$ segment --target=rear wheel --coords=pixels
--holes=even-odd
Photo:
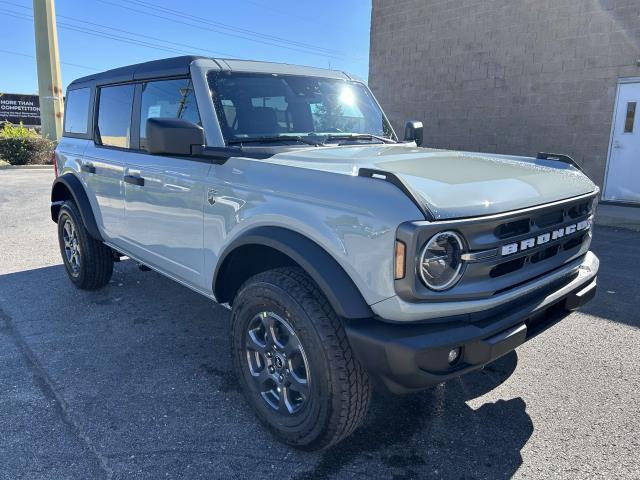
[[[91,237],[85,227],[80,214],[75,204],[71,201],[67,201],[60,208],[58,219],[58,236],[61,253],[66,270],[72,282],[80,289],[93,290],[105,286],[111,278],[113,269],[113,257],[112,250],[101,242]]]
[[[371,389],[368,375],[354,357],[341,322],[317,286],[300,268],[280,268],[255,275],[243,285],[233,302],[233,337],[234,365],[245,395],[258,417],[280,440],[297,447],[309,449],[320,449],[333,445],[353,432],[361,423],[367,413]]]

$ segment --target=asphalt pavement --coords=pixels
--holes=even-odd
[[[347,478],[640,478],[640,277],[640,233],[596,226],[593,248],[602,261],[598,295],[594,302],[486,369],[408,397],[376,395],[364,426],[340,445],[322,453],[303,453],[278,443],[257,423],[239,391],[230,364],[230,316],[227,310],[154,272],[142,272],[131,262],[117,263],[111,284],[96,293],[76,290],[65,276],[57,244],[55,224],[49,218],[49,192],[54,173],[50,170],[1,170],[0,175],[0,479],[276,478],[282,479]]]

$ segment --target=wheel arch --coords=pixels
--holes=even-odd
[[[281,266],[299,266],[313,279],[339,316],[346,318],[369,318],[373,316],[372,311],[359,290],[353,281],[338,262],[322,247],[304,235],[285,228],[264,226],[255,228],[241,235],[224,249],[213,276],[213,293],[219,303],[232,302],[235,293],[248,278],[262,271]]]
[[[84,225],[91,236],[96,240],[103,241],[102,235],[100,234],[90,202],[84,187],[79,179],[73,174],[67,173],[56,178],[52,186],[51,199],[51,217],[53,221],[57,223],[60,208],[65,201],[69,200],[73,200],[80,212]]]

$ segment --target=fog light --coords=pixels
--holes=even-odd
[[[451,349],[448,354],[448,361],[450,365],[452,365],[457,361],[459,357],[461,352],[461,347],[456,347],[458,348]]]

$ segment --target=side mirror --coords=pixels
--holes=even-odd
[[[410,142],[415,141],[418,146],[421,146],[423,143],[423,123],[419,121],[408,121],[405,127],[404,140]]]
[[[146,144],[147,151],[153,154],[186,155],[192,155],[192,146],[202,146],[204,143],[204,132],[203,128],[191,122],[185,120],[173,118],[161,118],[148,118],[146,125]]]

